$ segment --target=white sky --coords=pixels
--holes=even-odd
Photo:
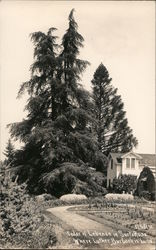
[[[0,106],[1,138],[0,136],[1,157],[4,158],[2,153],[6,145],[9,135],[6,126],[9,123],[20,121],[24,118],[25,114],[23,111],[27,97],[23,96],[20,100],[16,99],[17,93],[22,82],[29,80],[29,70],[30,66],[33,62],[33,46],[30,40],[29,34],[33,32],[40,31],[46,32],[51,27],[55,27],[59,30],[56,33],[61,39],[68,26],[68,16],[71,9],[75,8],[75,18],[78,24],[80,34],[85,38],[84,47],[81,51],[80,57],[85,60],[88,60],[91,64],[83,75],[82,82],[87,89],[91,88],[91,80],[96,69],[101,62],[106,66],[110,74],[113,79],[112,84],[118,88],[118,92],[121,96],[124,103],[130,127],[139,141],[139,146],[135,151],[141,153],[155,153],[155,66],[155,1],[67,1],[10,1],[0,1],[0,32],[1,38],[0,49],[0,84],[1,82],[0,93],[1,101]]]

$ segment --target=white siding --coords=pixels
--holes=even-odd
[[[124,155],[123,156],[124,158],[120,157],[122,158],[122,162],[121,164],[117,164],[115,160],[115,162],[113,162],[113,169],[111,169],[111,162],[112,158],[110,155],[109,160],[107,171],[107,188],[109,185],[109,179],[111,184],[112,183],[114,178],[118,178],[120,174],[124,174],[128,175],[128,174],[137,176],[137,178],[138,178],[141,172],[145,166],[146,165],[140,165],[140,160],[138,155],[132,152],[131,152]],[[152,171],[154,175],[154,176],[156,180],[156,167],[154,166],[149,166],[148,164],[148,166]],[[126,166],[126,158],[129,158],[130,162],[130,166],[128,169]],[[131,160],[132,158],[135,159],[135,167],[134,169],[131,165]]]
[[[116,165],[117,170],[116,177],[118,178],[121,173],[122,175],[122,164],[117,164],[119,165]]]
[[[127,157],[122,159],[122,174],[127,174],[128,176],[128,174],[132,175],[136,175],[138,178],[140,174],[141,170],[142,172],[142,168],[140,168],[139,164],[139,160],[134,157],[134,155],[132,154],[128,155],[127,156]],[[127,168],[126,165],[126,158],[129,158],[130,160],[130,168]],[[131,165],[131,160],[133,158],[135,158],[135,167],[136,168],[132,168]]]

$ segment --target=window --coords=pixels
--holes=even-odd
[[[126,167],[129,168],[130,168],[130,158],[126,158]]]
[[[131,161],[131,168],[135,168],[135,158],[132,158]]]
[[[111,169],[113,169],[113,159],[111,159]]]

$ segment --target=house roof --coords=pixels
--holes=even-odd
[[[112,158],[115,163],[121,163],[121,156],[125,154],[126,153],[110,153],[111,158]]]
[[[143,165],[156,166],[156,154],[138,154],[143,158],[140,160],[140,164]]]
[[[143,165],[152,166],[156,166],[156,155],[154,154],[135,154],[141,157],[140,160],[140,164]],[[127,155],[126,153],[110,153],[111,158],[113,159],[116,164],[122,163],[121,162],[122,156]]]
[[[133,152],[133,151],[129,151],[131,152],[126,153],[121,156],[121,158],[125,158],[126,157],[130,154],[134,155],[137,159],[141,159],[141,156],[140,155]]]

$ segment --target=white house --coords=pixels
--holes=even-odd
[[[155,179],[156,177],[156,155],[154,154],[138,154],[131,151],[132,152],[124,153],[110,153],[108,157],[107,179],[107,187],[111,186],[112,182],[115,177],[118,178],[119,175],[123,174],[127,174],[136,175],[138,178],[140,174],[140,173],[146,165],[147,166],[151,169],[152,173],[153,172]]]

